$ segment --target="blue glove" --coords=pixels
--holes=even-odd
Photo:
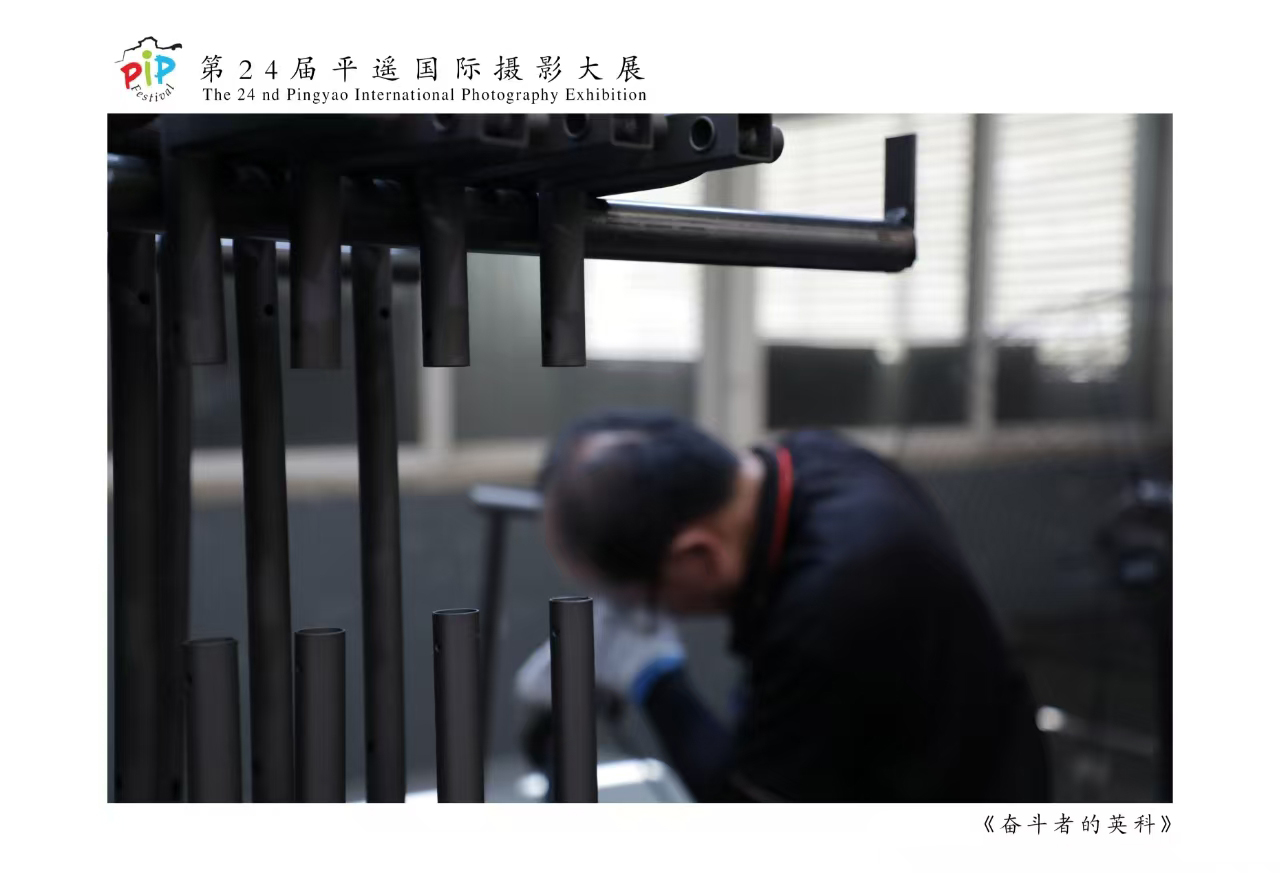
[[[662,676],[683,666],[687,658],[673,621],[667,616],[620,606],[597,596],[594,601],[595,662],[597,686],[642,706],[654,683]],[[551,706],[551,667],[550,644],[547,640],[528,658],[516,674],[516,699],[529,706]]]

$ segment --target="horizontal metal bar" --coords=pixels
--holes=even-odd
[[[469,493],[470,499],[475,506],[481,510],[534,515],[541,511],[543,502],[540,493],[530,489],[480,484],[473,487]]]
[[[579,115],[472,114],[344,115],[167,115],[155,122],[169,148],[184,154],[214,154],[223,160],[281,171],[300,153],[353,175],[397,177],[407,172],[426,171],[433,176],[529,191],[569,187],[597,197],[678,184],[710,171],[778,160],[784,139],[768,114]],[[155,153],[147,142],[118,122],[109,129],[108,150],[146,157]]]
[[[781,267],[870,272],[898,272],[911,266],[917,253],[914,229],[882,221],[767,213],[607,200],[591,202],[584,217],[585,255],[591,259],[645,261],[734,266]],[[466,233],[469,252],[537,255],[539,251],[537,200],[516,192],[466,190]],[[418,220],[410,193],[396,183],[350,186],[345,199],[341,243],[416,248],[419,244]],[[243,175],[218,187],[215,214],[220,237],[253,237],[281,240],[289,239],[288,202],[285,191],[263,180],[249,181]],[[109,229],[159,233],[164,224],[159,177],[145,160],[108,155]]]

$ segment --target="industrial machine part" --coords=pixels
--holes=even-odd
[[[296,671],[295,704],[296,748],[295,758],[296,800],[300,802],[346,802],[346,756],[345,633],[342,629],[325,627],[301,629],[294,634]]]
[[[359,459],[367,800],[396,803],[405,800],[404,678],[395,392],[391,354],[390,247],[419,248],[425,366],[467,366],[470,358],[465,254],[474,251],[537,255],[541,260],[543,365],[585,366],[585,258],[881,272],[903,271],[915,262],[915,137],[887,140],[883,217],[863,220],[640,204],[602,198],[679,184],[710,171],[772,163],[783,154],[783,136],[770,115],[426,115],[192,115],[108,117],[108,281],[112,412],[116,685],[114,800],[171,802],[184,796],[180,749],[183,699],[188,713],[186,797],[239,799],[239,736],[228,734],[240,708],[234,642],[188,644],[190,485],[191,367],[224,363],[228,350],[220,240],[232,239],[240,364],[248,576],[251,797],[256,801],[337,799],[333,674],[338,636],[302,632],[292,647],[275,240],[290,242],[289,347],[294,368],[341,368],[341,247],[351,246]],[[561,800],[596,800],[589,600],[552,603],[557,677],[555,796]],[[437,615],[441,642],[454,640],[453,625],[480,628],[473,670],[469,642],[441,651],[449,745],[475,704],[481,767],[488,728],[502,538],[496,536],[487,557],[484,610]],[[449,795],[475,800],[476,771],[472,764],[449,775]]]
[[[437,779],[440,802],[484,802],[484,763],[480,690],[480,612],[475,609],[445,609],[433,613]]]
[[[229,638],[208,638],[188,641],[185,645],[186,683],[186,732],[188,789],[190,802],[242,802],[239,669],[237,640]]]

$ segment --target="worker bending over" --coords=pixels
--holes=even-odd
[[[547,543],[561,569],[595,596],[597,686],[630,699],[646,713],[684,783],[699,801],[1038,801],[1048,799],[1047,761],[1029,690],[944,519],[918,484],[892,464],[830,432],[800,432],[739,455],[677,416],[621,411],[592,415],[570,426],[554,443],[540,476]],[[726,614],[732,623],[731,648],[747,669],[740,713],[732,727],[722,725],[692,689],[672,615]],[[529,706],[550,706],[550,654],[546,643],[521,667],[516,695]]]

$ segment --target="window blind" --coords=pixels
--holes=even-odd
[[[1104,377],[1122,364],[1128,355],[1136,131],[1136,118],[1131,115],[1003,115],[993,119],[994,150],[990,280],[990,329],[1001,343],[1034,342],[1041,361],[1080,381]]]
[[[900,274],[773,269],[760,272],[758,326],[765,342],[840,347],[875,347],[895,354],[908,345],[959,342],[964,334],[972,136],[971,117],[966,115],[842,115],[795,119],[785,124],[786,148],[779,161],[760,170],[759,206],[763,210],[874,219],[883,215],[884,139],[904,133],[917,133],[917,217],[918,259],[916,265]]]

